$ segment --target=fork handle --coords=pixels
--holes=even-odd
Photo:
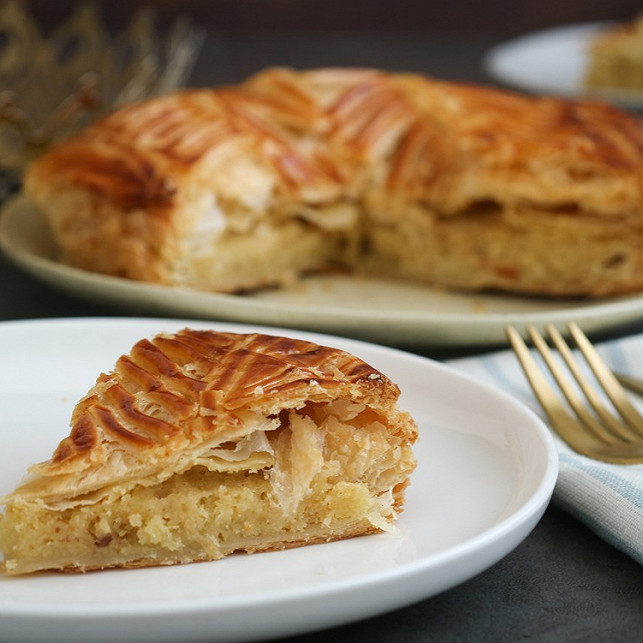
[[[631,376],[617,373],[614,373],[614,375],[621,385],[632,391],[637,393],[643,395],[643,380],[638,379]]]

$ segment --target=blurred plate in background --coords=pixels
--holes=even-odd
[[[590,96],[603,99],[625,108],[643,109],[643,92],[627,91],[590,91],[584,87],[583,81],[588,62],[588,49],[593,38],[600,32],[615,23],[605,22],[597,22],[557,27],[524,35],[496,46],[489,51],[484,60],[485,69],[492,78],[507,85],[529,92],[570,97]]]

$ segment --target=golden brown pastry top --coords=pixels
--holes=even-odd
[[[216,168],[230,158],[242,154],[270,176],[272,205],[281,201],[325,202],[339,198],[366,199],[391,205],[420,201],[447,215],[464,213],[487,201],[594,213],[599,216],[626,216],[640,212],[643,201],[643,125],[639,118],[602,103],[527,96],[477,86],[437,81],[416,75],[356,69],[327,69],[299,72],[287,69],[268,69],[237,87],[184,91],[125,108],[93,125],[89,130],[45,155],[30,172],[26,182],[36,187],[50,181],[90,188],[124,209],[142,208],[159,213],[172,207],[182,186],[207,175],[216,189]],[[241,199],[252,187],[239,184],[237,193],[220,199]]]
[[[37,496],[53,499],[89,493],[105,485],[152,476],[155,480],[194,465],[195,458],[206,455],[214,448],[223,448],[257,431],[274,429],[280,424],[279,413],[285,409],[298,409],[310,404],[327,402],[343,397],[367,404],[372,411],[391,414],[400,390],[384,375],[358,358],[338,349],[323,347],[308,341],[256,334],[238,334],[186,329],[172,335],[164,334],[137,342],[129,353],[120,357],[111,373],[100,375],[95,385],[73,410],[70,435],[61,442],[50,460],[33,467],[36,477],[14,492],[19,496]],[[390,430],[408,431],[406,414],[399,414],[400,423]]]
[[[302,142],[291,138],[288,126],[304,131],[313,126],[318,118],[316,106],[310,101],[277,101],[240,88],[223,88],[216,90],[188,90],[163,96],[154,100],[128,106],[101,120],[70,141],[53,149],[32,173],[40,176],[35,181],[47,181],[48,176],[57,181],[87,188],[126,210],[143,209],[160,211],[173,206],[178,188],[199,173],[199,168],[217,154],[226,158],[231,153],[254,159],[280,183],[282,192],[313,192],[316,185],[334,187],[342,182],[331,159],[325,158],[326,150],[318,144],[310,143],[305,154],[297,148]]]

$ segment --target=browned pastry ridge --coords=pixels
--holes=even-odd
[[[280,549],[347,538],[389,529],[404,503],[404,492],[416,463],[411,450],[418,433],[411,417],[397,408],[399,388],[381,373],[350,353],[301,340],[255,334],[246,335],[186,329],[173,335],[164,334],[137,342],[129,354],[120,357],[111,373],[102,375],[73,411],[70,435],[61,441],[50,460],[32,467],[30,478],[5,499],[5,512],[0,518],[0,550],[4,554],[3,571],[11,575],[43,570],[87,571],[113,567],[136,567],[213,560],[238,551],[251,552]]]
[[[438,81],[416,75],[357,69],[292,70],[271,68],[234,87],[187,90],[124,108],[42,156],[26,174],[25,193],[47,218],[64,261],[84,269],[140,280],[214,291],[233,292],[287,283],[309,271],[339,265],[351,270],[467,290],[491,289],[554,296],[604,296],[643,289],[643,128],[640,118],[598,102],[532,97],[476,86]]]

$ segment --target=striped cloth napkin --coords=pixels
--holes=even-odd
[[[553,501],[583,522],[598,535],[643,565],[643,465],[613,465],[593,460],[577,454],[556,437],[560,460],[559,475],[554,492]],[[513,352],[507,350],[475,357],[455,359],[448,362],[451,366],[472,376],[504,390],[525,403],[546,421],[545,415],[532,392]],[[643,335],[597,344],[597,350],[609,365],[616,371],[643,378]],[[643,398],[632,394],[634,402],[643,404]]]

